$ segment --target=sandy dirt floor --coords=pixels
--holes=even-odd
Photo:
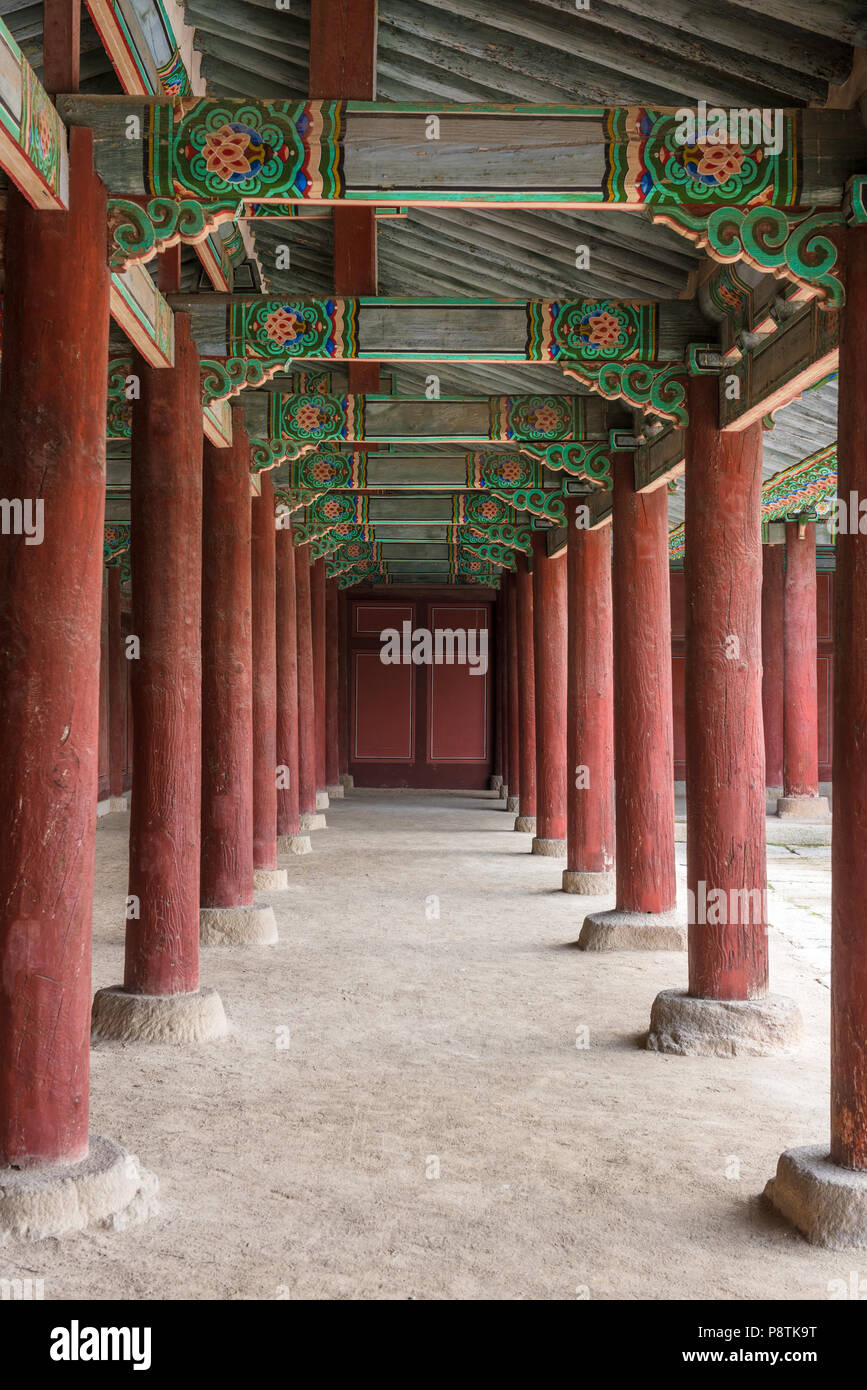
[[[484,794],[352,793],[332,806],[310,857],[289,859],[290,891],[267,896],[278,916],[279,946],[203,951],[201,983],[218,988],[231,1023],[229,1038],[194,1047],[100,1044],[93,1051],[92,1129],[121,1142],[160,1178],[160,1215],[126,1232],[99,1232],[0,1249],[0,1277],[43,1277],[46,1298],[393,1299],[826,1299],[830,1280],[867,1275],[867,1254],[831,1254],[809,1246],[759,1200],[781,1149],[827,1139],[828,991],[811,956],[776,932],[772,939],[772,988],[797,998],[806,1023],[806,1044],[797,1059],[687,1059],[650,1054],[639,1047],[656,991],[686,984],[686,957],[678,954],[587,955],[574,949],[584,912],[614,902],[559,893],[561,863],[529,855],[530,837],[512,832],[513,816]],[[94,986],[121,980],[128,815],[105,816],[98,827]],[[827,873],[827,860],[813,857],[804,868]]]

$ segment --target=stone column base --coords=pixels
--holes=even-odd
[[[267,891],[278,891],[288,889],[288,875],[286,869],[254,869],[254,890]]]
[[[567,856],[567,840],[540,838],[534,836],[531,847],[531,853],[539,856],[562,858]]]
[[[329,799],[340,799],[344,798],[344,786],[339,782],[338,784],[328,785],[326,789],[326,793]]]
[[[277,846],[279,853],[290,853],[296,855],[303,855],[312,852],[312,845],[308,834],[299,834],[297,835],[283,835],[278,837]]]
[[[109,800],[109,812],[126,812],[129,808],[126,796],[117,797],[113,796]]]
[[[121,985],[96,991],[92,1008],[92,1038],[179,1044],[201,1042],[224,1036],[229,1029],[220,997],[212,987],[194,992],[162,996],[141,995],[125,991]]]
[[[91,1135],[88,1156],[76,1164],[20,1169],[0,1169],[0,1243],[9,1238],[32,1240],[61,1237],[88,1228],[122,1230],[146,1220],[158,1210],[156,1198],[158,1182],[154,1175],[141,1168],[138,1159],[107,1138]]]
[[[517,815],[514,825],[515,832],[527,833],[535,835],[536,825],[536,817],[531,816]]]
[[[500,798],[508,801],[508,785],[501,781],[500,792]]]
[[[519,796],[510,795],[506,801],[506,811],[513,813],[519,810]]]
[[[800,796],[792,797],[783,796],[777,800],[777,816],[781,819],[815,821],[827,821],[831,819],[831,812],[828,798],[823,796],[811,797],[804,797]]]
[[[783,1152],[778,1161],[776,1176],[765,1185],[764,1197],[813,1244],[836,1250],[867,1246],[867,1173],[845,1169],[831,1162],[826,1145],[800,1147]]]
[[[299,822],[301,831],[319,830],[327,828],[327,821],[325,815],[319,811],[312,813],[301,813]]]
[[[666,913],[643,913],[615,910],[587,914],[578,939],[578,948],[590,951],[678,951],[687,949],[687,930],[674,911]]]
[[[498,775],[496,776],[492,776],[489,781],[489,790],[494,791],[499,791],[502,786],[502,777]]]
[[[616,886],[616,875],[614,871],[605,871],[589,872],[567,869],[563,871],[562,884],[562,891],[572,894],[581,895],[603,895],[615,892]]]
[[[274,944],[279,939],[273,909],[269,906],[254,905],[221,908],[215,907],[200,907],[200,940],[202,945],[217,946],[229,946],[251,944]]]
[[[322,811],[327,810],[329,805],[329,796],[327,790],[317,790],[316,795],[316,811]]]
[[[752,1056],[789,1055],[795,1050],[801,1038],[802,1020],[795,1002],[784,996],[770,995],[760,999],[734,1001],[694,998],[684,991],[668,990],[658,994],[653,1004],[647,1046],[649,1050],[680,1055],[713,1056]]]
[[[354,789],[354,778],[352,774],[344,773],[340,775],[340,781],[346,791]]]

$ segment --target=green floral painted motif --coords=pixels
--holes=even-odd
[[[240,355],[274,358],[285,361],[294,357],[343,359],[357,356],[357,300],[336,298],[320,301],[286,302],[278,300],[232,306],[230,317],[230,339],[232,351]]]
[[[151,110],[152,157],[151,162],[152,192],[171,196],[178,187],[208,202],[232,192],[248,198],[313,198],[338,196],[341,189],[339,136],[342,120],[342,104],[334,102],[232,101],[222,98],[205,98],[190,105],[169,109],[157,106]]]

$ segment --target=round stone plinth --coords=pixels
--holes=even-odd
[[[511,795],[507,798],[505,811],[513,813],[519,811],[519,797],[517,796]]]
[[[593,913],[586,916],[579,936],[578,945],[580,949],[591,951],[679,951],[687,948],[687,933],[685,925],[679,920],[675,912],[663,913],[641,913],[616,910]]]
[[[784,797],[779,798],[777,802],[777,815],[779,819],[824,822],[830,820],[831,812],[828,798],[823,796],[811,797]]]
[[[352,790],[354,787],[354,779],[353,775],[346,773],[340,775],[340,781],[345,790]]]
[[[800,1147],[783,1152],[779,1158],[775,1177],[766,1184],[763,1196],[812,1243],[836,1250],[867,1246],[867,1173],[845,1169],[831,1162],[826,1145]]]
[[[329,796],[327,790],[317,790],[316,795],[316,807],[317,811],[324,811],[328,809],[329,805]]]
[[[158,1178],[140,1167],[138,1159],[107,1138],[91,1135],[87,1157],[75,1164],[23,1169],[0,1169],[0,1244],[11,1238],[31,1240],[59,1237],[89,1228],[121,1230],[146,1220],[157,1211]]]
[[[254,869],[254,889],[262,891],[278,891],[288,889],[288,875],[286,869]]]
[[[494,791],[499,791],[502,785],[502,777],[498,775],[499,776],[492,776],[489,781],[489,790]]]
[[[796,1049],[802,1034],[802,1017],[794,1001],[784,996],[770,995],[760,999],[735,1001],[695,998],[683,991],[667,990],[658,994],[653,1004],[647,1046],[649,1050],[680,1055],[711,1056],[752,1056],[789,1055]]]
[[[273,909],[269,906],[254,905],[223,908],[205,907],[200,909],[200,940],[202,945],[215,946],[254,945],[275,944],[279,938]]]
[[[602,895],[614,893],[616,885],[616,875],[613,871],[607,872],[589,872],[567,869],[562,872],[562,891],[570,894],[581,895]]]
[[[531,853],[539,856],[562,858],[567,856],[567,844],[566,840],[533,837]]]
[[[167,996],[149,996],[127,992],[120,986],[98,990],[94,997],[92,1009],[92,1039],[99,1040],[139,1041],[176,1044],[206,1041],[226,1035],[228,1026],[220,996],[213,988]]]
[[[508,786],[503,782],[500,787],[500,798],[508,801]]]
[[[109,800],[109,812],[126,812],[129,808],[126,796],[112,796]]]
[[[536,825],[536,817],[517,815],[514,825],[515,832],[527,833],[535,835]]]
[[[278,852],[299,855],[307,854],[312,852],[312,845],[308,834],[304,834],[279,836],[277,842]]]
[[[335,784],[333,785],[329,785],[326,789],[326,793],[329,799],[342,799],[344,796],[344,788],[342,784]]]
[[[327,823],[325,815],[319,812],[313,813],[305,813],[301,814],[299,821],[301,831],[321,830],[327,828]]]

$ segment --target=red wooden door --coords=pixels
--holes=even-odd
[[[490,604],[442,600],[383,601],[350,600],[348,663],[350,687],[350,771],[359,787],[392,786],[481,789],[487,787],[491,766],[493,652]],[[486,633],[489,644],[487,670],[475,675],[468,661],[386,664],[381,661],[383,630],[401,631],[407,622],[410,632],[424,628],[433,635],[438,629],[456,634],[456,651],[469,632]],[[477,635],[474,651],[479,654],[481,639]]]

